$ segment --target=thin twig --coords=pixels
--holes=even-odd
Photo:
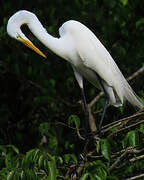
[[[121,129],[117,129],[109,135],[107,136],[110,137],[115,134],[130,128],[138,125],[144,122],[144,120],[138,122],[134,124],[133,124]]]
[[[117,157],[117,159],[115,161],[110,167],[110,171],[111,171],[118,167],[118,164],[120,164],[122,159],[128,155],[129,154],[139,154],[143,152],[144,152],[144,149],[138,150],[134,147],[130,147],[126,148],[120,151],[116,152],[110,156],[112,157],[110,158],[113,158]],[[76,171],[78,173],[74,174],[74,176],[70,179],[75,180],[80,176],[83,169],[86,161],[84,160],[86,159],[82,159],[79,166],[78,167]],[[94,156],[91,154],[95,153],[96,150],[92,151],[91,151],[86,154],[86,158],[91,157],[89,158],[95,159],[99,159],[103,157],[103,155],[98,156]],[[140,156],[130,159],[129,162],[133,162],[137,160],[142,159],[144,158],[144,155],[140,155]],[[120,155],[121,153],[121,156],[118,155]],[[116,156],[120,156],[118,157]]]
[[[109,170],[111,171],[120,163],[121,159],[127,155],[128,154],[128,150],[130,149],[126,149],[126,150],[121,156],[117,158],[115,162],[111,165]]]
[[[101,97],[105,94],[102,92],[101,92],[88,104],[91,109],[92,107],[100,98]]]
[[[129,148],[126,148],[123,154],[115,160],[115,162],[111,165],[109,170],[111,171],[115,168],[117,167],[117,166],[120,162],[126,155],[131,153],[136,154],[140,153],[142,151],[136,150],[136,149],[132,147],[127,147]]]
[[[136,77],[141,73],[144,71],[144,66],[141,67],[141,68],[137,70],[137,71],[127,78],[128,82],[129,81]]]
[[[61,122],[56,122],[53,124],[58,125],[66,126],[68,128],[75,130],[76,130],[77,134],[80,139],[84,140],[86,139],[82,137],[80,133],[80,131],[81,129],[75,127],[75,128],[71,126],[68,125],[68,124]]]
[[[85,159],[90,156],[95,152],[93,151],[91,151],[86,154],[84,159],[82,159],[77,169],[76,168],[76,172],[71,179],[73,180],[77,180],[78,178],[78,176],[79,178],[84,167],[86,160]]]
[[[131,159],[128,161],[132,162],[142,159],[144,159],[144,154],[139,156],[138,156]]]
[[[78,130],[77,129],[76,127],[69,126],[68,124],[61,122],[57,122],[53,123],[50,123],[56,125],[61,125],[74,130]]]
[[[126,121],[130,119],[131,120],[134,118],[138,117],[142,115],[144,115],[144,112],[139,112],[141,113],[136,113],[132,115],[125,118],[123,118],[121,119],[108,124],[102,127],[102,129],[105,129],[110,127],[110,128],[114,127],[118,125],[118,123],[120,123],[124,121]],[[114,126],[113,127],[113,125],[114,125]]]
[[[88,105],[89,119],[89,123],[91,131],[91,132],[95,132],[97,130],[94,117],[92,114],[90,106]]]
[[[139,179],[143,177],[144,177],[144,174],[140,174],[140,175],[135,176],[125,179],[126,180],[132,180]]]
[[[119,156],[119,155],[127,150],[127,148],[123,149],[119,151],[114,153],[110,156],[111,158],[111,159],[116,157]],[[144,152],[144,149],[138,150],[134,147],[130,147],[132,151],[131,152],[131,153],[135,154],[139,154],[143,152]],[[94,160],[98,159],[103,158],[103,155],[96,156],[92,155],[89,157],[92,159],[96,159]]]

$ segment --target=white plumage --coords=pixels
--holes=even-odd
[[[94,34],[84,25],[77,21],[71,20],[66,22],[59,28],[60,38],[56,38],[47,33],[45,29],[34,14],[30,12],[24,10],[16,13],[9,19],[7,27],[7,31],[10,36],[18,40],[20,40],[16,37],[20,37],[22,40],[26,40],[31,43],[25,36],[20,29],[21,24],[27,24],[32,32],[44,45],[50,49],[55,53],[69,62],[70,62],[74,70],[75,75],[78,82],[81,88],[83,88],[83,77],[85,78],[96,87],[102,89],[98,79],[98,75],[100,77],[104,88],[109,97],[110,103],[115,106],[119,106],[123,104],[125,100],[129,101],[133,106],[140,108],[144,107],[144,105],[140,102],[130,86],[122,74],[118,67],[109,53],[106,49]]]

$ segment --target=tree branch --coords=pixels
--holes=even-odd
[[[142,159],[144,159],[144,154],[139,156],[138,156],[131,159],[128,161],[132,162]]]
[[[71,179],[73,180],[77,180],[80,176],[85,164],[86,160],[84,160],[89,156],[91,156],[94,152],[95,151],[91,151],[89,152],[85,155],[85,159],[83,159],[81,161],[77,168],[75,173]]]
[[[144,174],[141,174],[139,175],[125,179],[126,180],[132,180],[139,179],[143,177],[144,177]]]
[[[141,115],[144,115],[144,112],[140,112],[139,113],[137,112],[134,114],[125,118],[122,118],[123,119],[118,120],[111,123],[110,123],[104,126],[104,125],[102,129],[106,129],[105,131],[107,131],[112,128],[117,126],[120,125],[121,123],[125,121],[128,121],[128,120],[130,121],[131,120],[134,118],[141,116]],[[141,110],[142,111],[142,110]],[[106,128],[107,128],[107,129]]]
[[[126,155],[131,154],[137,154],[142,152],[144,150],[142,149],[143,150],[138,150],[134,147],[129,147],[120,152],[116,153],[117,154],[121,153],[122,152],[124,153],[119,157],[117,157],[117,158],[113,164],[111,165],[109,170],[111,171],[116,168],[121,161]],[[133,162],[140,159],[144,158],[144,155],[140,155],[140,156],[133,158],[128,161]]]

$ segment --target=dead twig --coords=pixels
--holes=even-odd
[[[121,159],[125,157],[127,155],[127,151],[125,151],[121,156],[117,158],[115,162],[111,165],[109,170],[111,171],[120,163]]]
[[[95,151],[90,151],[92,152],[89,152],[86,154],[84,159],[82,159],[77,169],[76,168],[76,172],[71,179],[73,180],[77,180],[78,178],[78,176],[79,178],[84,167],[86,160],[85,159],[89,156],[91,156],[94,152]]]
[[[132,115],[125,118],[123,118],[121,119],[108,124],[102,127],[102,129],[106,129],[106,131],[110,129],[108,128],[112,128],[118,125],[120,125],[118,124],[124,122],[122,121],[132,120],[133,118],[140,117],[138,116],[144,115],[144,112],[139,112],[141,113],[136,113]]]
[[[126,180],[132,180],[139,179],[143,177],[144,177],[144,174],[140,174],[140,175],[135,176],[125,179]]]
[[[139,154],[143,152],[144,152],[144,149],[138,150],[134,147],[129,147],[127,148],[126,148],[120,151],[116,152],[110,156],[112,157],[110,158],[116,158],[115,162],[110,166],[110,171],[114,170],[115,168],[119,168],[119,166],[117,165],[121,164],[121,162],[124,158],[128,156],[128,154]],[[84,167],[86,161],[84,160],[86,159],[82,159],[77,169],[76,168],[76,172],[71,179],[73,180],[77,180],[80,176]],[[93,152],[94,154],[96,150],[92,151],[91,151],[86,154],[86,158],[90,157],[92,159],[98,159],[103,158],[103,155],[97,156],[93,156]],[[144,155],[140,155],[140,156],[132,158],[126,162],[123,163],[123,165],[127,165],[126,164],[128,161],[130,162],[133,162],[137,160],[143,159],[144,157]]]
[[[128,82],[129,81],[133,79],[138,76],[138,75],[144,71],[144,66],[139,69],[137,71],[127,78]]]
[[[120,151],[116,152],[111,155],[111,159],[114,158],[115,158],[120,155],[120,154],[125,152],[127,148],[124,149],[123,149]],[[129,147],[132,149],[131,153],[135,154],[139,154],[143,152],[144,152],[144,149],[138,150],[134,147]],[[103,158],[103,155],[99,155],[97,156],[91,155],[90,158],[93,159],[97,160],[98,159]]]
[[[109,170],[111,171],[117,167],[118,165],[119,163],[120,165],[121,160],[127,155],[132,153],[133,154],[137,154],[142,152],[144,150],[138,150],[134,147],[129,147],[125,149],[122,155],[118,157],[112,165],[111,165]],[[144,154],[143,156],[139,156],[140,159],[144,158]],[[132,163],[132,160],[131,161]]]
[[[144,159],[144,154],[139,156],[138,156],[131,159],[128,161],[132,162],[142,159]]]
[[[97,130],[94,117],[93,117],[90,106],[88,105],[89,119],[89,123],[91,131],[91,132],[95,132]]]
[[[88,104],[91,109],[92,107],[100,98],[101,97],[105,94],[102,92],[101,92]]]
[[[144,121],[143,119],[142,121],[140,121],[134,124],[128,126],[124,128],[118,129],[117,129],[114,131],[109,135],[107,136],[110,137],[115,134],[125,130],[133,127],[143,123]]]

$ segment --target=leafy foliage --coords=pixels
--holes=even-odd
[[[79,100],[81,96],[77,83],[74,78],[70,65],[54,54],[42,45],[30,32],[26,26],[21,27],[26,36],[47,55],[47,62],[30,50],[9,37],[6,32],[6,27],[8,19],[12,14],[21,9],[26,9],[35,13],[49,33],[54,36],[58,36],[58,29],[62,23],[70,19],[74,19],[83,23],[93,31],[109,51],[126,77],[139,69],[144,63],[144,46],[143,42],[144,36],[144,24],[143,11],[144,3],[139,0],[121,0],[117,1],[113,0],[76,0],[72,1],[60,0],[54,1],[50,0],[34,1],[8,1],[1,0],[0,10],[0,97],[0,179],[7,180],[16,179],[52,180],[69,179],[73,167],[78,166],[80,157],[79,156],[83,149],[84,141],[78,138],[78,133],[84,135],[83,122],[83,109]],[[138,122],[142,122],[143,115],[128,122],[129,128],[120,129],[122,123],[117,123],[117,126],[111,128],[99,139],[96,142],[90,141],[88,148],[93,154],[88,156],[79,177],[80,180],[116,180],[138,175],[144,170],[143,154],[144,136],[144,124]],[[136,112],[129,104],[118,109],[109,106],[105,119],[105,124],[109,124],[121,118],[126,117]],[[144,82],[143,73],[131,81],[130,83],[143,102],[144,96],[143,86]],[[86,81],[85,87],[88,103],[92,100],[98,92],[91,84]],[[105,101],[102,97],[92,109],[96,122],[99,123],[100,111]]]

